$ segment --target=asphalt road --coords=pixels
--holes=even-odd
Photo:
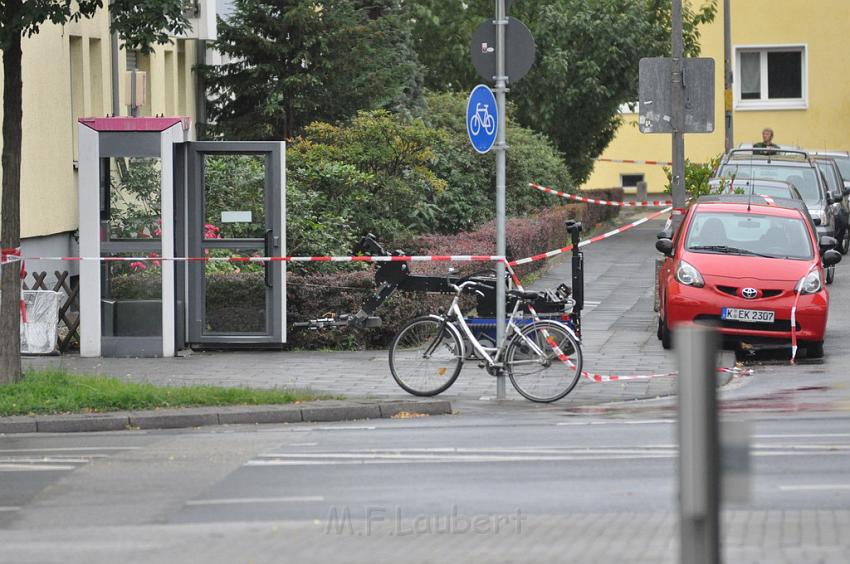
[[[676,557],[675,400],[663,399],[589,405],[457,400],[454,416],[315,425],[223,427],[176,431],[0,436],[0,562],[363,562],[381,560],[412,562],[674,562]],[[755,357],[753,377],[735,379],[720,392],[724,415],[753,421],[751,495],[749,503],[724,507],[724,549],[727,562],[850,562],[850,387],[847,373],[850,330],[850,265],[841,265],[834,285],[825,360],[791,365],[783,355]]]

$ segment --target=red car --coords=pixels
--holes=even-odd
[[[672,347],[672,329],[681,324],[697,323],[717,326],[727,344],[747,343],[754,346],[791,346],[791,309],[797,303],[796,318],[798,345],[807,349],[808,358],[821,357],[830,297],[825,286],[824,268],[840,261],[842,256],[832,248],[837,244],[833,237],[819,237],[803,202],[755,196],[727,196],[704,196],[689,208],[673,239],[660,238],[655,247],[666,256],[659,274],[659,315],[658,336],[666,350]]]

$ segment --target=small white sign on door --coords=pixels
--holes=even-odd
[[[221,223],[252,223],[252,211],[222,211],[221,214]]]

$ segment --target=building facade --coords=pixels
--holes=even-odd
[[[23,40],[23,122],[21,190],[21,235],[24,254],[32,256],[76,256],[76,234],[79,224],[78,195],[78,118],[111,115],[130,115],[128,71],[135,69],[146,73],[144,101],[138,108],[138,115],[189,116],[192,120],[191,137],[195,137],[195,125],[203,103],[194,66],[208,56],[203,41],[215,39],[216,4],[214,0],[186,1],[186,14],[193,27],[187,36],[173,38],[170,44],[155,46],[151,54],[135,52],[113,47],[107,8],[102,9],[92,18],[61,26],[49,24],[42,26],[39,34]],[[29,263],[28,270],[66,270],[76,274],[76,265],[72,263]],[[118,107],[113,109],[113,93],[117,93]]]
[[[846,30],[850,15],[850,3],[845,0],[819,0],[815,2],[801,2],[797,0],[731,0],[734,131],[734,145],[760,141],[764,127],[774,128],[776,143],[815,149],[850,150],[850,99],[846,94],[850,89],[850,52],[846,45]],[[614,140],[600,157],[585,187],[634,186],[639,179],[646,181],[650,192],[662,192],[667,182],[663,168],[657,165],[613,163],[609,160],[671,161],[671,135],[643,134],[638,130],[636,113],[625,113],[623,125]],[[685,155],[693,162],[705,162],[725,151],[723,65],[724,53],[722,1],[715,23],[701,29],[702,56],[715,59],[715,132],[710,134],[689,134],[685,136]]]

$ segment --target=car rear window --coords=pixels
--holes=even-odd
[[[807,204],[819,202],[822,198],[815,170],[811,168],[761,164],[750,165],[746,164],[726,164],[720,169],[719,176],[725,178],[774,180],[787,182],[795,186]]]
[[[689,251],[711,253],[762,256],[769,258],[786,258],[804,260],[813,259],[813,253],[810,235],[802,218],[791,218],[751,213],[734,213],[703,211],[697,211],[693,218],[688,231],[686,246]]]

